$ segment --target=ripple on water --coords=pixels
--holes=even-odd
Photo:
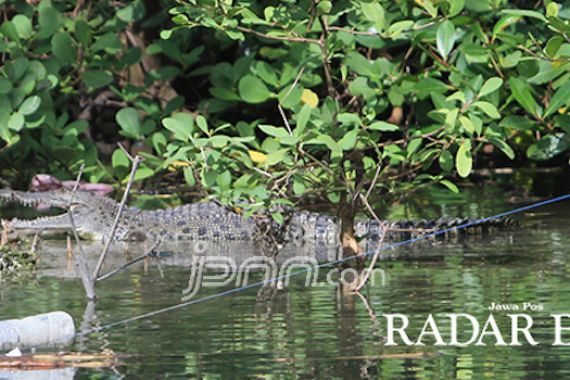
[[[256,288],[113,328],[93,336],[87,342],[88,349],[98,352],[103,346],[128,355],[117,372],[130,378],[183,377],[250,378],[344,378],[461,379],[570,378],[570,347],[551,347],[549,341],[552,337],[550,313],[570,313],[570,294],[567,290],[569,229],[565,222],[570,214],[568,206],[546,209],[556,212],[556,218],[538,215],[523,220],[521,229],[508,233],[500,232],[484,237],[449,243],[427,244],[391,251],[389,259],[380,263],[389,278],[387,286],[370,286],[363,292],[378,318],[373,319],[361,298],[354,296],[343,296],[330,287],[304,288],[301,278],[293,280],[290,288],[262,300]],[[446,313],[470,313],[482,321],[489,313],[487,307],[493,302],[506,304],[541,303],[545,311],[533,313],[537,340],[546,342],[537,346],[507,347],[386,347],[383,313],[404,313],[416,324],[421,324],[429,313],[441,318]],[[145,313],[180,302],[182,290],[188,286],[189,268],[164,266],[161,271],[153,263],[146,273],[140,265],[97,286],[102,299],[97,305],[97,323],[102,324]],[[77,280],[57,278],[51,275],[32,282],[0,288],[0,318],[19,317],[60,309],[70,312],[80,322],[84,312],[83,291]],[[492,200],[473,209],[458,200],[445,207],[445,213],[450,216],[465,212],[482,216],[506,208],[495,192]],[[118,377],[112,370],[81,369],[76,378],[89,378],[93,376]],[[198,297],[214,294],[219,289],[202,289]],[[498,317],[499,328],[507,328],[507,319]],[[450,328],[443,326],[442,333],[448,333]],[[434,213],[442,208],[436,204]]]

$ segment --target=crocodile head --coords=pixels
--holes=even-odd
[[[11,220],[2,220],[2,226],[10,230],[22,230],[34,232],[49,231],[67,231],[72,230],[69,214],[71,210],[76,228],[82,238],[99,239],[109,235],[118,209],[118,203],[109,198],[95,195],[91,193],[79,191],[75,193],[64,189],[55,191],[39,192],[29,192],[6,189],[0,189],[0,201],[11,203],[15,203],[29,207],[36,206],[40,204],[67,210],[61,215],[41,217],[30,220],[15,219]],[[128,224],[127,217],[118,225],[115,237],[121,239],[128,234]]]

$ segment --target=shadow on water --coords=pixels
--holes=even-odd
[[[326,272],[320,272],[316,286],[304,287],[304,275],[293,279],[287,288],[260,294],[259,289],[251,289],[105,330],[76,340],[73,350],[98,351],[109,349],[121,354],[124,365],[113,369],[82,369],[60,373],[60,378],[122,378],[203,377],[230,378],[338,378],[465,379],[558,378],[570,374],[570,347],[552,347],[552,313],[570,313],[570,295],[565,288],[569,273],[568,250],[570,243],[570,204],[566,202],[520,216],[520,227],[487,235],[444,242],[427,242],[386,252],[380,265],[389,277],[386,286],[378,284],[364,288],[363,296],[344,295],[325,282]],[[138,264],[98,285],[97,291],[101,298],[95,308],[86,308],[83,291],[60,241],[43,241],[40,247],[40,265],[37,279],[27,284],[2,285],[0,289],[0,319],[18,317],[62,309],[73,315],[78,325],[84,320],[88,326],[99,326],[179,303],[189,282],[193,252],[189,250],[163,250],[160,257]],[[403,313],[410,319],[411,336],[419,331],[429,313],[440,319],[447,313],[469,313],[483,323],[492,303],[522,305],[526,303],[540,304],[545,309],[529,313],[534,319],[533,335],[541,344],[516,347],[437,347],[429,342],[424,346],[386,346],[385,313]],[[390,214],[396,218],[419,216],[485,216],[512,208],[507,194],[496,187],[488,186],[485,191],[466,191],[462,202],[454,198],[448,204],[429,197],[418,199],[418,205],[430,202],[424,213],[397,205]],[[107,269],[143,252],[143,247],[120,247],[114,249]],[[210,250],[245,261],[255,251],[252,247],[245,246]],[[225,288],[202,288],[196,298],[207,296],[234,287],[229,283]],[[509,325],[504,312],[496,312],[498,326],[508,332]],[[92,266],[99,248],[95,245],[87,245]],[[449,325],[440,323],[443,336],[449,333]]]

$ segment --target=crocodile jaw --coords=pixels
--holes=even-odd
[[[91,228],[90,223],[85,223],[85,221],[91,221],[94,216],[93,209],[88,209],[85,202],[89,203],[90,199],[99,198],[89,194],[87,195],[81,192],[75,193],[66,190],[41,192],[29,192],[6,189],[0,189],[0,201],[19,204],[28,207],[33,207],[40,204],[73,211],[74,220],[77,231],[82,238],[92,240],[101,240],[105,231],[98,231]],[[6,231],[15,230],[23,234],[44,232],[58,232],[73,231],[72,225],[68,211],[62,214],[53,216],[38,217],[34,219],[26,220],[22,219],[2,220],[2,226]]]
[[[6,189],[0,189],[0,201],[15,203],[28,207],[33,207],[40,204],[44,204],[49,206],[67,209],[73,199],[72,196],[73,192],[63,191],[33,192],[29,192]]]
[[[66,213],[61,215],[44,217],[39,217],[34,219],[28,220],[19,219],[15,218],[10,221],[4,220],[2,222],[3,227],[11,229],[25,229],[36,230],[53,229],[70,230],[72,227],[68,213]]]

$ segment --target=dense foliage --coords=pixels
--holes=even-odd
[[[147,159],[137,173],[137,181],[150,181],[149,188],[184,183],[229,203],[248,198],[256,206],[310,197],[329,201],[338,209],[358,210],[371,193],[384,201],[427,184],[439,183],[456,192],[454,178],[470,175],[475,155],[494,146],[510,159],[546,160],[568,151],[570,126],[566,108],[570,100],[570,7],[565,3],[497,0],[265,1],[201,0],[116,2],[28,1],[1,1],[3,20],[1,26],[0,125],[2,176],[20,185],[39,170],[63,177],[73,177],[83,162],[89,181],[123,182],[128,174],[128,159],[115,143],[120,140],[133,152],[140,152]]]

